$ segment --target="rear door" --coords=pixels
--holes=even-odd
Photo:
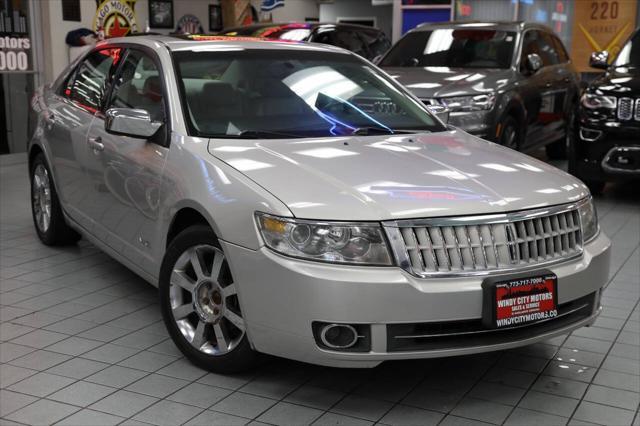
[[[65,210],[72,218],[90,232],[93,224],[91,207],[89,201],[94,190],[85,180],[85,171],[92,161],[91,154],[87,148],[87,134],[96,113],[101,107],[106,91],[109,76],[113,69],[119,49],[100,49],[89,54],[70,75],[57,94],[52,96],[49,102],[49,107],[52,115],[46,128],[58,192]]]
[[[97,190],[92,202],[96,218],[95,233],[100,239],[149,273],[153,273],[158,268],[153,263],[151,252],[159,243],[156,239],[162,175],[168,152],[168,130],[165,124],[153,138],[144,139],[111,134],[105,130],[104,112],[110,108],[144,109],[149,112],[153,121],[167,122],[165,90],[160,66],[153,52],[129,48],[114,79],[112,91],[101,112],[97,114],[89,132],[89,139],[99,143],[99,150],[93,150],[94,166],[89,171],[88,179]]]

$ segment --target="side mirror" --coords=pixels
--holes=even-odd
[[[589,63],[590,67],[600,69],[608,69],[608,63],[609,55],[608,51],[599,51],[597,52],[593,52],[590,57]]]
[[[149,112],[143,109],[117,108],[112,108],[106,111],[105,128],[107,132],[120,135],[146,139],[154,135],[162,125],[162,122],[152,121]]]
[[[449,119],[450,111],[446,106],[440,105],[426,105],[426,108],[433,114],[437,117],[445,124],[447,124]]]
[[[532,74],[534,74],[543,67],[543,62],[541,58],[538,54],[534,53],[530,54],[528,54],[526,58],[526,64],[525,64],[527,71],[528,71]]]

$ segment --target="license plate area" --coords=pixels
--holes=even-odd
[[[541,271],[537,273],[508,277],[487,278],[482,284],[483,292],[483,323],[485,327],[498,329],[522,326],[554,318],[557,314],[557,276],[549,271]]]

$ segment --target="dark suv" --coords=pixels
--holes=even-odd
[[[372,60],[382,55],[391,47],[391,43],[383,31],[375,28],[355,24],[315,23],[270,23],[268,24],[258,24],[226,29],[218,35],[233,36],[260,37],[283,40],[306,41],[332,45],[347,49],[367,59]]]
[[[607,69],[606,73],[593,80],[580,99],[578,118],[577,134],[570,146],[569,171],[582,180],[596,193],[602,191],[606,181],[623,180],[640,177],[640,30],[636,29],[610,66],[608,64],[608,52],[597,52],[591,55],[590,65],[595,68]]]
[[[406,34],[380,61],[379,65],[409,89],[435,112],[444,107],[450,110],[449,123],[477,136],[523,151],[546,145],[549,157],[558,158],[565,156],[575,107],[579,94],[579,77],[561,41],[548,27],[537,24],[520,22],[451,22],[422,25]]]

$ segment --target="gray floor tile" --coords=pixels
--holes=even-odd
[[[167,399],[176,402],[182,403],[199,407],[205,409],[210,407],[227,396],[233,391],[230,390],[196,383],[192,383],[165,398]]]
[[[8,341],[15,338],[26,334],[34,330],[34,328],[18,324],[14,324],[8,322],[0,324],[0,341]]]
[[[245,418],[234,416],[228,414],[206,410],[186,423],[187,426],[209,426],[214,425],[237,426],[242,426],[247,424],[251,421]]]
[[[0,363],[6,363],[23,356],[27,354],[35,351],[35,349],[33,348],[15,344],[10,342],[0,343]]]
[[[7,389],[35,396],[43,397],[69,385],[76,380],[73,379],[42,372],[25,379],[8,387]]]
[[[463,394],[459,392],[454,392],[428,388],[424,387],[419,387],[409,394],[402,402],[404,404],[421,408],[446,413],[452,410],[461,399]]]
[[[175,392],[179,389],[187,385],[187,381],[182,380],[156,374],[150,374],[126,387],[126,389],[132,391],[160,398],[163,398]]]
[[[176,360],[176,358],[174,357],[157,353],[148,351],[142,351],[122,361],[118,365],[149,372],[154,372]]]
[[[36,370],[28,369],[21,367],[13,366],[9,364],[0,364],[0,383],[2,387],[8,387],[8,386],[24,379],[25,378],[35,374],[39,371]]]
[[[89,408],[99,411],[124,417],[130,417],[143,410],[157,401],[159,399],[152,397],[122,390],[120,390],[91,405]]]
[[[78,381],[48,396],[47,398],[53,400],[69,404],[85,407],[95,402],[116,391],[116,389],[98,384],[88,382]]]
[[[289,425],[293,426],[310,424],[317,419],[323,414],[323,411],[308,407],[283,402],[279,402],[257,418],[257,420],[270,424],[277,425]]]
[[[636,392],[618,389],[614,389],[598,385],[590,385],[584,397],[584,400],[601,404],[632,410],[637,410],[640,403],[640,395]]]
[[[436,425],[446,415],[440,413],[402,405],[395,405],[379,422],[386,425],[413,426],[416,425]]]
[[[543,426],[562,426],[566,425],[569,419],[567,418],[543,413],[522,408],[516,408],[507,419],[504,424],[507,426],[532,426],[536,425]]]
[[[0,417],[4,417],[10,413],[15,411],[30,404],[39,398],[32,396],[6,390],[0,388]]]
[[[388,402],[366,398],[355,395],[348,395],[334,406],[330,410],[336,413],[373,421],[377,421],[394,405]]]
[[[58,322],[54,323],[44,327],[47,331],[48,330],[56,332],[63,333],[70,335],[75,335],[90,329],[96,327],[96,324],[91,322],[79,320],[74,318],[69,318]]]
[[[602,364],[601,368],[608,370],[640,376],[640,363],[637,361],[631,359],[608,355]]]
[[[367,420],[355,418],[334,413],[328,412],[324,414],[312,424],[315,426],[366,426],[373,425],[373,422]]]
[[[256,417],[276,403],[277,401],[270,399],[253,395],[235,392],[211,407],[212,410],[252,419]]]
[[[251,374],[245,374],[221,375],[213,373],[209,373],[197,380],[200,383],[218,387],[227,388],[227,389],[236,390],[240,388],[249,382],[253,377]]]
[[[139,420],[148,423],[156,425],[175,425],[184,423],[198,414],[202,411],[202,409],[165,400],[162,400],[147,408],[133,417],[135,420]]]
[[[105,385],[118,388],[122,388],[134,382],[147,375],[148,373],[141,371],[119,366],[111,366],[90,376],[85,379],[87,381]]]
[[[321,388],[309,385],[304,385],[287,396],[284,400],[290,402],[315,408],[324,410],[328,409],[341,399],[346,395],[342,392]]]
[[[596,375],[593,381],[593,383],[613,388],[629,390],[633,392],[640,393],[640,377],[624,373],[601,369]]]
[[[119,346],[108,343],[102,346],[83,354],[83,358],[91,359],[96,361],[114,364],[119,362],[135,354],[138,350],[136,349]]]
[[[281,376],[277,374],[266,374],[251,381],[241,388],[239,389],[243,392],[275,399],[281,399],[302,384],[297,380]]]
[[[52,424],[66,417],[79,410],[79,408],[69,405],[42,399],[24,407],[14,412],[6,417],[7,419],[26,424],[33,425],[45,425]]]
[[[45,370],[70,359],[71,357],[67,355],[52,352],[44,350],[37,350],[21,357],[9,362],[13,365],[32,369]]]
[[[592,380],[597,370],[597,367],[595,367],[577,364],[572,364],[568,362],[560,361],[556,361],[549,363],[542,374],[555,377],[566,378],[571,380],[580,381],[588,383]]]
[[[483,422],[476,419],[470,419],[462,417],[451,415],[447,415],[439,424],[439,426],[468,426],[487,425],[491,425],[492,423]]]
[[[481,399],[508,405],[515,406],[525,393],[524,389],[507,386],[496,383],[486,382],[479,382],[468,394],[468,396],[479,399]]]
[[[574,415],[575,419],[588,421],[603,425],[617,425],[630,424],[633,419],[635,413],[631,411],[590,402],[586,401],[582,401],[578,407]]]
[[[103,345],[103,343],[98,341],[73,336],[45,348],[49,351],[60,353],[73,356],[77,356]]]
[[[207,372],[197,367],[187,360],[183,358],[175,361],[155,372],[156,373],[185,380],[192,381],[196,380],[206,375]]]
[[[538,391],[577,399],[581,399],[585,392],[588,386],[587,383],[572,380],[564,378],[560,378],[551,376],[540,376],[531,389]]]
[[[81,358],[73,358],[46,370],[46,372],[67,377],[78,379],[83,379],[95,373],[108,367],[110,364],[101,363],[99,362]]]
[[[527,389],[536,379],[536,374],[523,371],[509,369],[496,366],[490,370],[482,380],[499,383],[505,385]]]
[[[564,417],[570,417],[580,400],[560,396],[543,393],[535,391],[530,391],[525,396],[519,405],[520,407]]]
[[[505,405],[468,397],[464,397],[459,403],[451,413],[451,414],[470,419],[493,423],[502,423],[512,410],[512,407]]]
[[[84,409],[56,423],[56,426],[114,426],[119,424],[125,419],[117,416],[87,409]]]

